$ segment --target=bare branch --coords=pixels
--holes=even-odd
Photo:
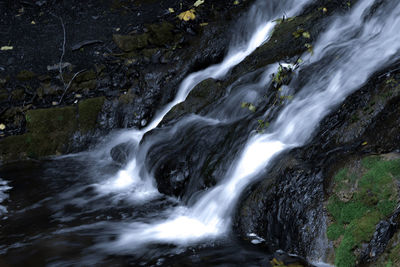
[[[85,71],[85,69],[84,69],[82,70],[81,70],[74,74],[74,75],[70,81],[69,81],[68,85],[65,86],[64,91],[59,101],[59,103],[61,103],[67,91],[71,85],[71,84],[76,77],[76,76]]]

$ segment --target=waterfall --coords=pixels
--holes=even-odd
[[[251,253],[231,235],[233,214],[242,194],[261,177],[265,178],[280,154],[308,144],[317,130],[323,118],[336,109],[351,94],[360,88],[377,72],[400,59],[400,2],[387,0],[360,0],[345,12],[324,18],[325,27],[314,40],[313,48],[301,55],[302,63],[297,61],[288,85],[282,86],[282,91],[292,93],[294,98],[286,99],[279,104],[266,104],[280,95],[272,89],[272,77],[280,65],[275,62],[239,77],[238,73],[245,69],[242,65],[258,47],[269,41],[278,18],[295,16],[314,0],[258,0],[246,15],[247,19],[238,21],[227,53],[222,62],[187,76],[180,85],[173,101],[158,111],[151,122],[143,129],[124,130],[106,137],[96,150],[32,163],[18,162],[9,173],[0,174],[0,213],[5,241],[0,244],[0,253],[21,265],[32,256],[49,266],[62,266],[103,264],[168,265],[169,258],[178,259],[186,253],[198,263],[223,254],[219,261],[225,266],[226,261],[238,265],[250,259],[257,266],[270,260],[267,252],[250,248]],[[159,126],[166,114],[175,106],[184,101],[198,84],[209,78],[222,80],[215,83],[228,85],[223,90],[225,95],[208,106],[200,114],[188,114],[173,122]],[[183,162],[191,167],[182,199],[165,195],[158,191],[155,180],[161,184],[157,171],[158,163],[165,159],[178,162],[181,150],[183,161],[188,153],[197,157],[192,161]],[[212,172],[209,184],[204,174],[204,185],[186,191],[199,176],[194,167],[203,168],[206,164],[196,164],[196,160],[208,160],[210,155],[218,169]],[[132,144],[132,156],[123,167],[111,161],[110,149],[126,141]],[[319,226],[323,239],[315,241],[314,255],[309,255],[311,261],[318,257],[324,249],[326,229],[314,223],[315,228],[307,229],[310,239],[318,233],[309,233]],[[268,236],[258,232],[257,226],[250,230],[245,226],[243,231],[255,245],[268,242]],[[259,118],[269,118],[269,126],[258,132],[254,126]],[[243,101],[256,104],[256,111],[241,107]],[[212,149],[199,145],[196,152],[189,144],[199,144],[205,140]],[[171,172],[171,176],[182,171],[174,165]],[[216,248],[222,248],[215,254],[207,254]],[[289,60],[282,66],[293,67]],[[320,14],[332,14],[321,8]],[[175,149],[182,142],[183,150]],[[205,257],[198,252],[206,249]],[[232,152],[226,143],[233,144]],[[317,266],[328,266],[319,262]]]
[[[221,183],[204,193],[192,207],[179,206],[170,210],[168,219],[156,220],[149,223],[133,222],[125,226],[117,240],[106,246],[114,251],[133,250],[147,243],[173,243],[179,245],[186,245],[193,242],[223,235],[229,230],[232,210],[238,197],[247,185],[252,182],[259,172],[265,169],[274,157],[285,150],[304,145],[310,137],[323,117],[344,100],[344,98],[362,86],[374,72],[399,58],[400,38],[396,31],[400,26],[400,4],[396,2],[386,3],[384,17],[378,14],[368,15],[374,0],[363,0],[346,15],[337,18],[319,39],[315,46],[313,55],[307,54],[303,55],[305,63],[300,68],[318,66],[307,83],[299,91],[291,102],[284,108],[265,134],[255,134],[250,137],[244,149],[234,162]],[[222,75],[226,73],[225,61],[237,63],[244,58],[238,55],[239,61],[228,56],[219,66],[222,70],[217,72],[214,66],[190,76],[184,81],[175,103],[183,100],[191,87],[206,77],[213,77],[209,71]],[[262,43],[273,25],[271,22],[260,28],[251,40],[258,40],[255,44],[247,46],[253,48]],[[238,52],[243,56],[251,51],[247,48],[246,52]],[[161,117],[157,117],[155,125]],[[229,63],[229,68],[234,65]]]
[[[242,61],[269,38],[271,32],[275,25],[274,20],[283,16],[284,11],[286,16],[292,16],[299,12],[310,0],[303,0],[299,1],[291,0],[287,0],[278,2],[272,1],[258,1],[249,12],[247,16],[248,18],[240,32],[242,39],[236,38],[226,56],[222,62],[195,73],[192,73],[183,80],[173,101],[168,104],[157,113],[152,121],[143,130],[132,130],[124,133],[115,139],[109,147],[125,141],[133,142],[138,146],[144,135],[148,132],[156,128],[166,114],[177,104],[184,101],[190,92],[198,83],[209,78],[217,79],[225,76],[231,69]],[[136,198],[141,199],[150,198],[157,194],[157,190],[153,184],[153,180],[148,173],[143,174],[143,165],[146,149],[136,151],[134,158],[128,164],[126,168],[122,170],[114,177],[102,183],[99,187],[100,191],[106,192],[130,189],[134,186],[136,193]],[[255,28],[254,32],[248,36],[248,31],[247,27],[251,27]],[[245,37],[243,42],[243,34]]]

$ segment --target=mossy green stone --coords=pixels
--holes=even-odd
[[[149,40],[151,44],[158,46],[164,46],[173,41],[174,39],[174,35],[172,31],[174,27],[171,23],[165,22],[161,22],[163,23],[147,25],[148,28],[150,33],[151,33],[150,38]]]
[[[142,49],[146,47],[148,44],[149,38],[149,34],[147,33],[142,33],[144,34],[128,35],[113,34],[113,39],[116,44],[119,48],[125,52],[130,52],[138,49]]]
[[[104,97],[97,97],[99,98],[88,99],[81,101],[78,106],[79,114],[79,128],[82,133],[86,133],[91,130],[95,129],[98,117],[100,112],[101,112],[105,99]]]
[[[87,70],[89,71],[86,71],[78,75],[77,76],[75,80],[76,82],[81,83],[87,81],[93,80],[96,79],[96,75],[95,71],[91,70]]]

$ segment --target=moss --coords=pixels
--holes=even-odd
[[[86,81],[79,84],[79,88],[84,89],[92,90],[96,88],[97,84],[97,81],[95,80],[88,80],[90,81]]]
[[[119,48],[125,52],[130,52],[139,49],[145,48],[148,44],[149,38],[149,34],[147,33],[142,33],[144,34],[128,35],[121,35],[117,34],[113,35],[113,39],[116,44]]]
[[[338,171],[334,178],[335,185],[332,196],[328,199],[327,209],[333,220],[333,224],[327,227],[327,235],[330,240],[338,240],[338,245],[335,251],[335,265],[339,267],[351,266],[355,266],[356,262],[356,257],[353,250],[362,247],[362,243],[367,242],[371,239],[379,221],[387,217],[393,213],[396,207],[397,193],[398,195],[395,178],[398,178],[400,173],[400,160],[384,160],[380,157],[376,156],[372,156],[362,159],[361,164],[363,168],[359,173],[355,174],[350,172],[349,168],[344,168]],[[339,196],[342,190],[347,190],[353,187],[355,191],[350,200],[346,202],[341,200]],[[342,235],[343,237],[342,241],[339,240]]]
[[[27,142],[28,138],[27,134],[23,134],[25,135],[11,136],[10,136],[0,140],[0,160],[9,161],[18,160],[23,158],[27,156],[25,152],[28,144]]]
[[[89,71],[86,71],[78,75],[77,76],[75,80],[76,82],[81,83],[87,81],[93,80],[96,79],[96,75],[95,71],[91,70],[87,70]]]
[[[335,240],[339,238],[343,233],[344,235],[344,228],[342,224],[336,223],[332,223],[334,224],[329,225],[327,231],[327,236],[329,240]]]
[[[91,130],[93,130],[96,126],[97,120],[100,112],[101,112],[105,99],[104,97],[99,97],[97,98],[89,99],[81,101],[78,106],[79,110],[79,127],[81,131],[81,132],[86,133]]]
[[[394,247],[391,251],[390,255],[389,256],[390,260],[394,266],[400,266],[400,244],[398,244],[398,245]]]
[[[355,245],[356,245],[354,240],[352,236],[348,233],[346,233],[340,245],[335,251],[336,256],[335,257],[335,266],[340,267],[351,267],[355,266],[356,257],[355,256],[352,251]]]
[[[162,22],[162,23],[147,25],[151,35],[150,34],[149,42],[154,45],[159,46],[164,46],[170,43],[174,40],[174,35],[172,31],[174,27],[171,23],[166,22]]]
[[[44,109],[31,110],[27,111],[26,115],[27,121],[27,127],[28,133],[37,134],[47,134],[50,132],[66,131],[68,132],[71,130],[76,129],[75,108],[70,106],[65,107]]]

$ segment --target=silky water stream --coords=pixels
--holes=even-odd
[[[231,235],[232,217],[236,203],[243,190],[265,171],[277,155],[292,148],[302,146],[308,141],[322,119],[350,94],[361,87],[373,73],[399,59],[400,36],[397,32],[400,27],[400,4],[395,1],[385,1],[371,8],[377,0],[361,0],[348,12],[332,19],[326,30],[319,37],[312,52],[302,55],[303,63],[296,69],[296,73],[308,73],[307,77],[294,77],[291,83],[283,88],[283,93],[294,95],[293,99],[287,99],[268,128],[262,132],[256,131],[252,122],[273,113],[273,107],[267,108],[260,118],[249,116],[241,106],[242,101],[260,104],[271,81],[271,75],[278,70],[278,62],[258,71],[259,75],[248,74],[229,86],[226,95],[213,110],[204,115],[187,115],[172,125],[162,128],[142,139],[156,127],[171,108],[185,99],[195,85],[208,78],[220,79],[267,40],[275,24],[273,20],[285,14],[290,17],[300,12],[305,5],[313,1],[277,1],[260,1],[249,11],[247,20],[243,24],[254,29],[254,33],[235,36],[231,49],[221,63],[190,75],[183,81],[174,100],[159,112],[145,129],[127,131],[109,136],[93,151],[60,157],[40,162],[20,163],[3,167],[0,181],[1,221],[0,264],[20,265],[24,264],[58,266],[106,264],[104,265],[170,265],[175,262],[188,265],[263,265],[268,263],[268,256],[256,248],[242,245]],[[158,158],[164,157],[163,144],[174,145],[184,141],[194,143],[217,136],[201,136],[203,129],[217,129],[239,123],[245,124],[231,144],[233,153],[226,153],[228,165],[217,184],[204,190],[187,190],[185,197],[175,198],[159,193],[148,156],[158,151]],[[111,148],[123,142],[131,142],[133,151],[131,159],[123,168],[113,163],[109,155]],[[201,157],[207,157],[197,150]]]

